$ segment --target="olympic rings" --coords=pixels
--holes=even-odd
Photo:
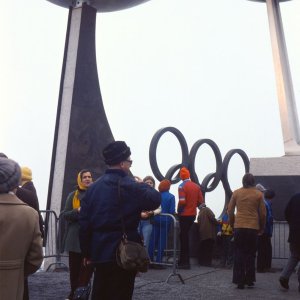
[[[179,173],[176,174],[175,178],[173,178],[176,172],[179,171],[182,166],[187,166],[190,171],[192,181],[201,185],[204,198],[205,197],[205,193],[213,191],[221,181],[225,192],[225,202],[224,209],[232,194],[232,191],[228,179],[228,168],[231,158],[237,153],[242,159],[245,169],[245,173],[249,171],[250,162],[246,153],[240,149],[233,149],[228,151],[223,160],[219,148],[215,142],[209,139],[201,139],[196,141],[189,152],[187,143],[182,133],[176,127],[166,127],[158,130],[154,135],[150,143],[149,154],[150,166],[155,177],[160,181],[164,179],[169,179],[174,184],[180,182]],[[157,148],[160,138],[167,132],[173,133],[178,140],[180,144],[182,155],[181,162],[170,167],[165,176],[161,173],[157,163]],[[207,174],[201,183],[200,183],[195,170],[195,161],[197,153],[200,147],[205,144],[208,145],[212,150],[214,154],[216,163],[216,168],[215,172]]]

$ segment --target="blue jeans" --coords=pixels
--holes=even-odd
[[[289,280],[289,279],[295,268],[300,260],[300,246],[292,243],[290,243],[290,256],[287,263],[282,272],[281,275],[282,278]],[[300,265],[297,272],[299,285],[300,285]]]
[[[151,239],[151,237],[153,225],[151,224],[149,219],[147,220],[140,220],[139,231],[141,235],[142,233],[144,244],[149,253],[150,237]]]

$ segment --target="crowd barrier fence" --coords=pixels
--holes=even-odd
[[[287,222],[285,221],[274,221],[273,226],[273,233],[271,241],[272,243],[272,258],[275,259],[288,259],[290,252],[289,247],[289,243],[287,242],[289,233],[289,227]]]
[[[179,252],[179,224],[176,218],[171,214],[162,213],[155,220],[153,224],[153,232],[150,244],[150,249],[149,253],[151,258],[151,267],[155,268],[166,267],[172,267],[172,273],[167,277],[166,281],[167,283],[172,276],[177,276],[183,284],[185,282],[177,271],[177,263]],[[44,247],[44,259],[53,258],[46,268],[46,272],[53,266],[57,267],[69,268],[62,260],[63,257],[68,257],[68,255],[63,254],[62,247],[63,235],[65,228],[65,222],[63,219],[61,213],[58,217],[54,210],[39,210],[43,218],[45,228]],[[283,221],[274,221],[273,228],[273,235],[271,240],[272,244],[272,259],[288,259],[290,251],[289,250],[289,245],[287,241],[289,232],[289,227],[287,222]]]
[[[57,266],[65,268],[69,268],[61,259],[66,255],[63,255],[61,250],[62,248],[62,235],[63,221],[61,215],[57,216],[56,212],[52,210],[40,210],[43,219],[45,230],[45,234],[43,243],[44,249],[44,259],[49,259],[46,265],[46,271],[50,270],[51,266]],[[52,260],[49,258],[53,258]]]
[[[179,249],[179,243],[178,239],[179,233],[179,224],[177,220],[173,214],[162,213],[154,217],[152,233],[149,249],[148,248],[151,261],[151,267],[156,268],[163,267],[167,267],[167,266],[172,268],[172,273],[169,274],[166,280],[167,283],[171,277],[176,276],[180,279],[181,283],[185,284],[182,277],[177,271],[177,264]]]

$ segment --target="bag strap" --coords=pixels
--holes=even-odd
[[[123,235],[123,239],[127,240],[126,230],[125,228],[125,224],[121,208],[122,201],[120,200],[122,200],[121,195],[121,188],[120,184],[121,180],[120,178],[118,181],[118,198],[120,211],[121,221],[122,231]]]

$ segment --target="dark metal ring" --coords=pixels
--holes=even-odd
[[[177,129],[173,127],[164,127],[166,128],[159,129],[154,135],[151,141],[149,151],[149,155],[150,165],[153,173],[156,178],[160,181],[166,178],[170,180],[174,184],[179,182],[180,178],[177,176],[173,179],[172,177],[176,172],[178,170],[183,166],[188,164],[188,159],[189,155],[188,146],[186,141],[182,133]],[[166,176],[163,176],[158,167],[156,154],[157,150],[158,143],[163,134],[167,133],[165,132],[170,132],[174,134],[177,138],[180,144],[182,152],[182,162],[179,164],[173,166],[167,171]]]
[[[150,143],[149,156],[151,168],[154,175],[158,180],[169,179],[174,184],[180,182],[179,173],[173,178],[176,172],[183,166],[187,166],[191,174],[191,179],[202,187],[203,196],[205,197],[205,193],[213,191],[221,181],[223,185],[225,196],[224,206],[222,214],[224,213],[227,204],[232,195],[232,191],[228,179],[228,169],[229,163],[233,155],[237,154],[242,158],[245,168],[245,172],[249,172],[250,161],[247,155],[242,149],[232,149],[226,154],[223,161],[219,148],[215,142],[209,139],[201,139],[194,143],[189,154],[187,142],[186,141],[182,133],[177,129],[173,127],[166,127],[158,130],[154,135]],[[182,162],[170,167],[165,176],[163,176],[158,167],[156,155],[158,142],[165,132],[171,132],[176,136],[180,144],[182,152]],[[195,170],[195,161],[198,150],[203,144],[207,144],[214,152],[216,163],[216,171],[206,175],[201,184]]]
[[[215,142],[209,139],[201,139],[197,141],[196,141],[192,147],[190,151],[189,160],[189,168],[191,175],[191,179],[195,182],[199,184],[200,184],[198,177],[195,170],[195,161],[197,153],[199,149],[202,145],[207,144],[213,151],[215,156],[216,164],[216,171],[215,173],[211,173],[206,176],[201,185],[202,187],[203,193],[212,191],[213,190],[218,186],[221,176],[222,172],[222,157],[219,148]],[[213,181],[208,188],[208,185],[213,178]]]

